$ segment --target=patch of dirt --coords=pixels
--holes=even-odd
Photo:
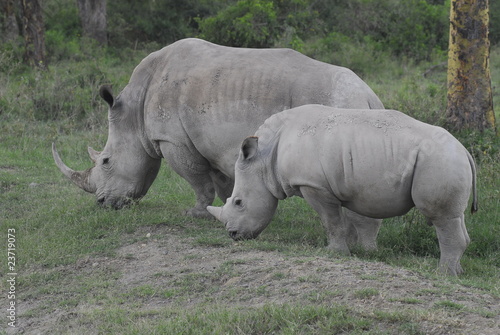
[[[379,327],[388,333],[398,334],[397,325],[391,330],[389,320],[392,315],[409,315],[425,334],[500,334],[500,301],[483,291],[451,283],[445,279],[438,281],[426,278],[407,270],[393,267],[377,262],[368,262],[353,258],[299,257],[284,255],[278,252],[254,251],[244,250],[237,242],[229,247],[212,247],[200,245],[190,238],[181,237],[174,227],[147,227],[136,234],[138,241],[118,248],[116,257],[87,258],[57,271],[66,271],[68,275],[78,277],[94,271],[116,271],[120,274],[116,281],[114,294],[139,290],[144,287],[153,288],[153,293],[147,292],[133,303],[141,305],[141,311],[154,310],[169,307],[191,309],[202,303],[220,304],[226,307],[259,307],[267,304],[344,305],[357,314],[373,320],[381,320]],[[29,312],[19,318],[21,329],[30,334],[53,334],[60,323],[77,317],[83,311],[97,308],[85,302],[73,307],[60,307],[41,316],[37,312],[30,315],[29,311],[37,308],[39,301],[28,299],[20,302],[20,310]]]
[[[14,166],[0,166],[0,172],[14,172],[18,170],[18,168]]]

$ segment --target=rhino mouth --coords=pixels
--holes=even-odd
[[[140,198],[136,199],[130,198],[131,197],[115,198],[111,198],[103,196],[97,198],[97,203],[100,207],[105,208],[113,208],[111,209],[119,210],[130,206],[134,203],[138,202]]]
[[[237,241],[244,240],[243,236],[237,233],[239,232],[235,231],[230,231],[232,230],[228,231],[229,237],[230,237],[234,240]]]
[[[242,233],[236,230],[228,230],[228,233],[231,238],[235,241],[239,241],[255,239],[259,234],[260,233],[253,233],[245,232],[247,233]]]

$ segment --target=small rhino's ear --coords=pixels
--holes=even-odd
[[[258,137],[252,136],[251,137],[247,137],[243,142],[241,147],[241,151],[244,160],[247,160],[252,158],[256,155],[258,147]]]
[[[110,107],[112,107],[114,103],[114,100],[111,87],[108,85],[102,85],[99,90],[99,95],[107,102]]]

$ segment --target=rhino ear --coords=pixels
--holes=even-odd
[[[252,136],[251,137],[247,137],[243,142],[241,147],[241,151],[244,160],[247,160],[252,158],[256,155],[258,147],[258,137]]]
[[[108,85],[104,85],[100,87],[99,91],[99,95],[107,102],[110,107],[112,107],[114,103],[114,100],[111,87]]]

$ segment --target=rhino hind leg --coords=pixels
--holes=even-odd
[[[168,142],[161,142],[160,147],[163,155],[173,170],[188,182],[195,192],[196,198],[196,203],[194,207],[185,211],[185,215],[201,218],[214,219],[212,215],[205,208],[212,204],[215,198],[215,189],[214,184],[210,175],[211,169],[208,162],[200,155],[193,154],[193,151],[185,147],[174,145]]]
[[[349,246],[358,245],[362,247],[363,249],[368,251],[377,250],[377,241],[376,241],[382,221],[381,219],[376,219],[363,216],[343,207],[343,212],[344,218],[348,227],[348,231],[347,242]]]
[[[439,264],[439,271],[443,273],[455,276],[461,274],[463,270],[460,264],[460,260],[467,246],[470,242],[470,239],[465,227],[464,216],[463,214],[459,217],[448,219],[433,219],[432,222],[435,226],[439,242],[440,250],[441,254]]]

